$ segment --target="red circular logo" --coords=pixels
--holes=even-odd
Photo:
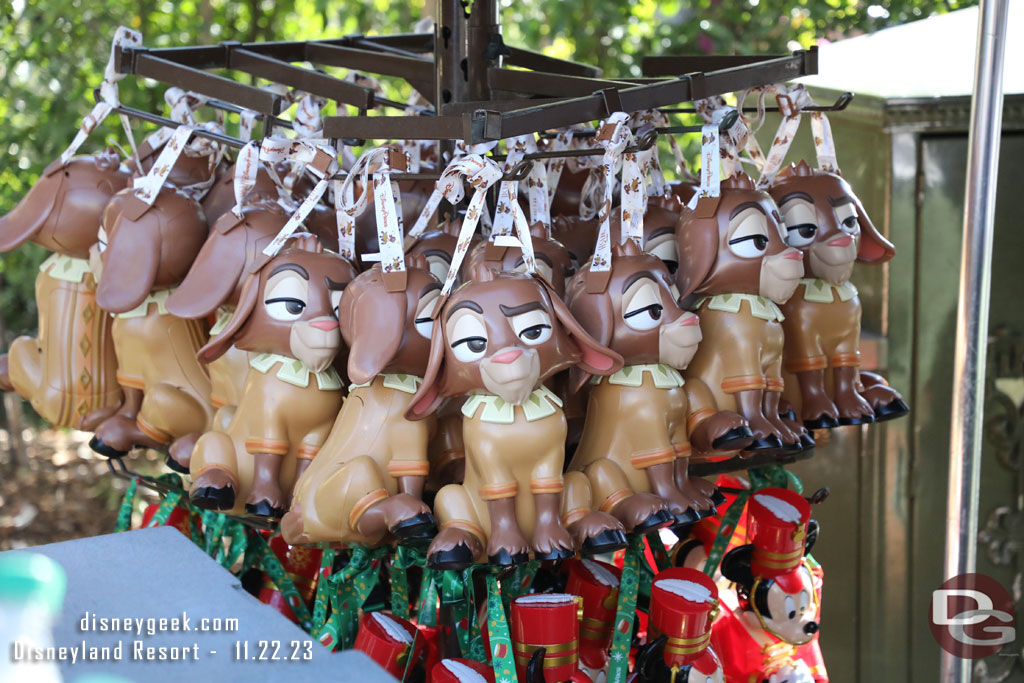
[[[949,653],[964,659],[977,659],[995,654],[1005,645],[1015,640],[1015,615],[1012,596],[999,582],[988,576],[980,574],[962,574],[949,579],[933,592],[929,617],[931,631],[938,644]]]

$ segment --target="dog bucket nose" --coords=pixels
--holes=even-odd
[[[339,326],[337,320],[315,320],[310,322],[310,325],[324,331],[329,331],[334,329]]]
[[[695,326],[699,324],[699,316],[695,315],[685,317],[681,324],[683,326]]]
[[[851,244],[853,240],[853,238],[847,235],[838,237],[828,242],[829,246],[840,247],[845,247]]]
[[[492,361],[505,364],[513,362],[522,355],[522,351],[518,349],[507,351],[493,356]]]
[[[802,260],[803,256],[803,253],[797,250],[792,250],[785,254],[784,258],[788,259],[797,260]]]
[[[817,622],[811,622],[807,623],[804,627],[804,632],[809,635],[813,635],[818,631],[819,627]]]

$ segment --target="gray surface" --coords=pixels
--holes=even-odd
[[[390,683],[395,680],[360,652],[331,653],[275,610],[244,592],[238,580],[172,527],[160,527],[35,547],[30,550],[46,555],[60,563],[68,574],[68,593],[55,632],[56,646],[113,647],[122,642],[122,661],[63,662],[60,670],[69,683],[89,674],[113,674],[129,681],[152,683],[163,681],[230,681],[311,680],[354,680],[357,675],[361,683]],[[144,624],[144,634],[80,631],[80,621],[86,612],[100,617],[171,618],[187,614],[192,632],[160,632],[150,635]],[[140,641],[144,647],[198,646],[198,661],[133,661],[133,641]],[[250,659],[261,653],[260,641],[280,641],[279,658],[288,657],[294,649],[301,655],[311,642],[311,659],[306,661],[235,661],[236,642],[247,642]],[[239,619],[237,632],[196,632],[200,619],[233,617]],[[10,656],[10,644],[0,643],[2,656]],[[268,657],[273,646],[266,647]]]

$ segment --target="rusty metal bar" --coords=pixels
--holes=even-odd
[[[431,81],[433,77],[434,66],[432,61],[418,56],[411,57],[387,54],[372,50],[348,47],[320,42],[309,42],[305,47],[304,58],[313,63],[345,68],[404,78],[408,80]]]
[[[566,75],[540,71],[515,70],[503,68],[491,68],[488,72],[488,79],[491,88],[516,93],[554,97],[575,97],[588,95],[599,89],[608,88],[632,88],[634,84],[616,80],[608,80]]]
[[[465,139],[466,118],[459,116],[429,116],[425,117],[411,116],[338,116],[324,118],[324,136],[331,138],[342,138],[367,140],[420,139],[433,140],[444,140]]]

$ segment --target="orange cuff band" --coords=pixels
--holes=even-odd
[[[819,355],[811,357],[791,359],[785,360],[785,367],[787,371],[797,373],[811,371],[822,370],[828,368],[828,359],[823,355]]]
[[[387,471],[390,475],[395,478],[407,476],[426,476],[429,471],[429,465],[426,461],[410,460],[393,460],[388,463]]]
[[[564,486],[562,477],[548,477],[550,478],[531,479],[530,486],[531,494],[562,493]]]
[[[633,495],[633,491],[627,488],[623,488],[613,493],[607,497],[600,507],[601,512],[609,513],[618,503],[632,495]]]
[[[452,520],[441,525],[441,530],[448,528],[455,528],[460,529],[474,536],[479,540],[483,541],[486,537],[482,529],[479,527],[469,522],[462,520]]]
[[[691,454],[691,446],[688,442],[684,444],[674,444],[673,447],[675,454],[676,458],[688,458]]]
[[[223,407],[223,406],[227,405],[226,399],[217,395],[211,394],[210,398],[210,402],[213,407],[218,409]]]
[[[585,508],[578,508],[563,515],[562,520],[562,526],[568,526],[586,516],[590,511]]]
[[[375,504],[388,497],[388,493],[386,489],[380,488],[365,495],[359,500],[350,512],[348,520],[350,530],[358,531],[357,525],[359,520],[368,509]]]
[[[714,415],[715,411],[709,408],[702,408],[688,415],[687,424],[687,429],[688,433],[692,433],[696,426],[708,418]]]
[[[320,451],[320,447],[305,443],[300,446],[296,456],[300,460],[313,460]]]
[[[245,440],[245,447],[247,452],[251,454],[258,454],[263,453],[275,455],[284,455],[288,453],[289,449],[289,444],[287,441],[257,438],[251,438]]]
[[[123,387],[136,389],[145,390],[145,381],[141,378],[117,372],[116,375],[116,379],[118,384]]]
[[[136,419],[136,424],[143,433],[152,440],[165,445],[171,442],[172,436],[154,427],[147,422],[139,415]]]
[[[481,498],[486,501],[502,499],[516,496],[518,492],[518,483],[514,481],[506,483],[486,485],[479,488],[478,492]]]
[[[771,377],[766,379],[766,391],[771,392],[782,392],[784,389],[784,380],[781,378]]]
[[[833,367],[860,367],[860,351],[854,352],[839,352],[832,355],[831,362]]]
[[[226,468],[220,465],[211,464],[203,467],[197,472],[193,478],[193,483],[209,471],[218,470],[227,475],[231,481],[233,489],[237,492],[239,490],[238,481],[236,475]]]
[[[630,461],[633,467],[637,469],[642,469],[661,464],[673,462],[676,457],[676,451],[671,448],[635,453],[630,456]]]
[[[721,384],[721,387],[724,392],[730,394],[742,391],[764,389],[766,385],[766,380],[764,376],[760,375],[749,375],[745,376],[732,377],[724,379]]]

